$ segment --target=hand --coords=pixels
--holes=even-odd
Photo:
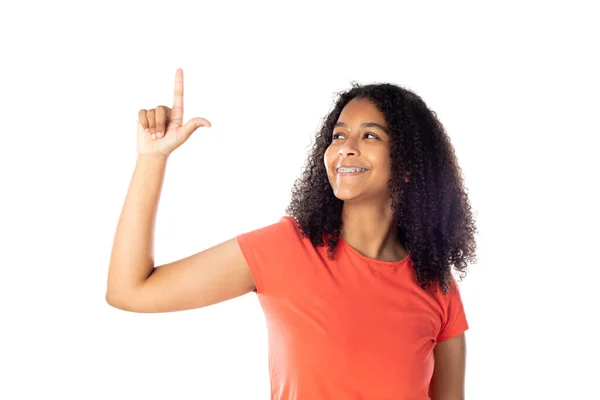
[[[174,100],[172,110],[166,106],[157,106],[157,108],[148,110],[143,109],[139,111],[139,118],[137,124],[137,148],[138,156],[162,156],[167,157],[190,137],[193,132],[201,126],[211,127],[211,123],[203,118],[194,118],[183,125],[183,72],[181,68],[176,71],[175,81]]]

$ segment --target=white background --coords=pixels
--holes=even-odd
[[[157,266],[177,260],[245,232],[276,222],[284,213],[295,178],[300,174],[311,140],[331,106],[336,91],[349,89],[351,83],[393,82],[417,92],[438,115],[454,144],[479,228],[478,259],[460,285],[469,323],[466,385],[467,399],[559,399],[600,398],[597,391],[598,243],[598,115],[599,105],[598,18],[590,2],[418,2],[419,6],[370,1],[357,4],[322,1],[315,5],[286,2],[87,2],[7,2],[0,7],[0,175],[1,179],[0,306],[0,399],[269,399],[265,320],[255,293],[206,308],[165,314],[136,314],[114,309],[105,302],[106,277],[113,236],[136,159],[135,132],[138,110],[170,105],[176,68],[185,70],[185,121],[201,116],[212,122],[212,129],[201,128],[170,157],[158,213],[155,252]]]

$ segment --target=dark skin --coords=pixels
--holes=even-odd
[[[434,372],[430,383],[429,394],[432,400],[465,400],[464,387],[466,363],[466,343],[465,332],[461,334],[442,342],[438,343],[434,348],[434,355],[435,363]]]
[[[389,145],[390,139],[385,131],[387,127],[383,114],[367,99],[354,99],[347,104],[338,118],[338,123],[345,124],[334,129],[332,142],[325,154],[324,159],[330,183],[337,198],[344,201],[342,212],[343,227],[341,231],[342,238],[349,244],[367,257],[387,261],[397,261],[405,258],[408,253],[400,241],[393,223],[393,213],[388,182],[391,176],[391,160],[389,154]],[[336,170],[342,163],[367,168],[369,170],[356,176],[340,175]],[[381,125],[384,129],[374,126],[362,128],[361,124],[371,122]]]
[[[350,101],[343,110],[338,119],[338,124],[332,133],[333,139],[325,154],[324,159],[329,181],[337,198],[344,201],[342,212],[343,225],[340,235],[348,244],[367,257],[385,261],[400,261],[409,253],[399,240],[393,218],[392,202],[388,182],[391,177],[391,159],[389,153],[390,140],[384,115],[367,99],[356,98]],[[432,400],[464,400],[464,387],[466,360],[466,335],[462,334],[437,344],[434,349],[435,367],[429,390],[429,394]],[[368,171],[353,175],[344,175],[337,172],[337,166],[348,165],[369,169]],[[363,126],[368,123],[376,123],[377,125]]]

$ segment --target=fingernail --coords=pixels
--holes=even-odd
[[[152,140],[156,140],[156,135],[154,132],[151,136]]]
[[[162,138],[163,136],[163,132],[157,132],[156,135],[157,138]]]

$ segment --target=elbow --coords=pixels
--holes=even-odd
[[[147,309],[141,301],[133,295],[116,295],[113,293],[107,293],[105,297],[106,302],[111,306],[120,310],[136,313],[149,313],[154,312]]]
[[[118,285],[109,282],[106,289],[105,296],[105,300],[107,304],[121,310],[129,311],[133,311],[132,306],[134,302],[136,290],[122,284]]]
[[[115,298],[114,294],[112,294],[109,292],[107,292],[105,296],[105,300],[107,304],[113,307],[120,309],[122,309],[120,302]]]
[[[105,296],[105,300],[107,304],[115,308],[126,311],[133,311],[128,302],[123,299],[123,298],[118,296],[111,292],[107,292]]]

